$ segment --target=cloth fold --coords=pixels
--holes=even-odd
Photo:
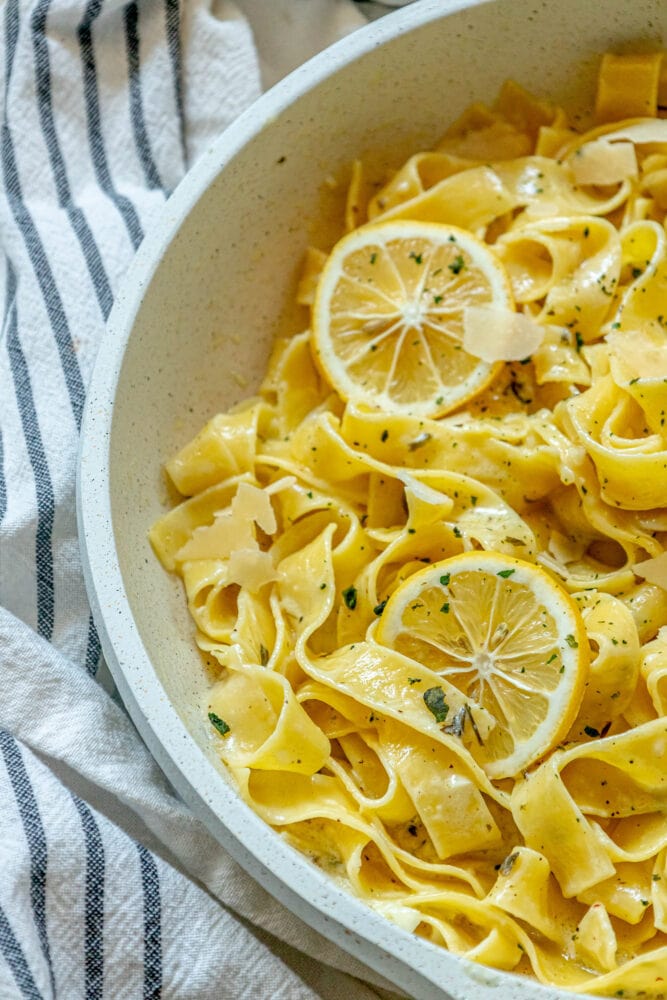
[[[388,995],[383,980],[286,911],[236,865],[174,794],[117,700],[86,600],[76,536],[74,485],[76,456],[85,392],[113,298],[135,251],[188,166],[261,90],[303,59],[365,21],[358,6],[347,0],[131,0],[6,0],[0,8],[0,165],[0,556],[0,997],[40,1000],[130,1000],[134,998],[349,998],[359,1000]]]

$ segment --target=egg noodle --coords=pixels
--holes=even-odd
[[[182,576],[199,647],[216,672],[207,711],[213,740],[243,799],[272,827],[371,907],[404,928],[467,958],[577,992],[608,996],[667,996],[667,119],[667,78],[661,54],[603,57],[598,82],[595,127],[580,135],[563,113],[508,81],[493,106],[473,105],[432,151],[416,153],[382,187],[356,162],[347,196],[346,234],[329,253],[309,249],[298,294],[312,314],[309,329],[277,343],[259,395],[214,418],[166,467],[183,500],[151,529],[151,543],[166,569]]]

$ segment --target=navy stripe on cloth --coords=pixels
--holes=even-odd
[[[19,31],[19,10],[18,3],[9,3],[6,9],[6,34],[7,58],[5,70],[5,94],[9,89],[9,83],[11,78],[13,67],[13,63]]]
[[[101,121],[96,67],[92,35],[92,27],[103,6],[103,0],[90,0],[77,30],[83,69],[84,89],[88,134],[93,164],[98,184],[116,206],[124,222],[134,249],[137,249],[143,238],[143,232],[138,215],[131,201],[116,190],[109,171],[101,125]]]
[[[187,151],[185,139],[185,122],[181,74],[180,70],[181,64],[181,45],[179,0],[166,0],[166,22],[168,50],[172,67],[176,104],[179,122],[179,129],[183,160],[187,165]]]
[[[154,857],[142,844],[136,844],[139,855],[144,903],[143,907],[144,929],[144,979],[143,996],[144,1000],[159,1000],[162,994],[162,954],[161,931],[161,899],[159,875]]]
[[[43,245],[31,215],[24,202],[18,173],[6,98],[4,120],[0,134],[0,149],[6,192],[12,214],[22,236],[37,282],[39,286],[56,343],[76,425],[80,429],[84,399],[84,387],[63,304]],[[11,76],[18,37],[18,13],[20,0],[8,0],[5,9],[7,84]]]
[[[62,155],[54,122],[52,102],[52,86],[46,28],[48,10],[52,0],[40,0],[31,17],[39,115],[42,129],[51,165],[60,207],[65,209],[74,232],[81,247],[103,317],[107,318],[113,302],[111,288],[100,253],[83,211],[73,203],[64,159]]]
[[[7,349],[21,422],[34,478],[37,504],[37,522],[35,540],[37,602],[37,632],[46,639],[51,639],[54,623],[54,574],[52,540],[55,512],[54,492],[38,420],[28,366],[18,335],[17,305],[15,299],[15,278],[10,267],[9,297],[14,300],[10,310],[7,331]]]
[[[85,660],[85,667],[88,674],[94,676],[97,672],[101,655],[101,646],[99,636],[91,613],[89,617],[88,637]]]
[[[144,174],[147,187],[161,189],[163,185],[153,157],[144,116],[142,96],[139,50],[139,8],[137,2],[131,2],[124,8],[124,15],[128,64],[130,114],[135,143]]]
[[[15,935],[3,908],[0,905],[0,950],[11,971],[21,995],[26,1000],[43,1000],[42,995],[37,987],[20,944]]]
[[[102,1000],[104,985],[104,938],[105,855],[101,836],[98,825],[89,807],[78,796],[71,794],[81,820],[84,836],[86,852],[84,938],[85,1000]]]
[[[28,846],[30,861],[30,898],[33,915],[42,952],[48,966],[52,989],[56,993],[46,923],[46,885],[48,856],[46,838],[38,806],[19,746],[13,737],[4,730],[0,730],[0,748],[17,804]]]

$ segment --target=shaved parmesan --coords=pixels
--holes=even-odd
[[[634,564],[633,569],[634,573],[649,582],[667,590],[667,552],[666,552],[657,557]]]
[[[226,512],[217,516],[212,525],[197,527],[188,541],[176,554],[176,559],[180,562],[199,559],[220,559],[227,558],[238,546],[247,547],[256,544],[251,522]]]
[[[544,327],[536,323],[524,314],[493,306],[469,306],[464,309],[464,330],[463,347],[467,353],[486,362],[523,360],[532,354],[541,344],[545,335]]]
[[[236,496],[232,502],[232,514],[249,521],[254,520],[261,529],[268,534],[273,534],[277,529],[276,518],[268,495],[264,490],[251,484],[243,482],[239,484]]]
[[[638,172],[636,153],[631,141],[617,141],[612,144],[607,136],[602,139],[583,144],[569,160],[577,185],[610,185],[618,183],[630,177],[636,177]]]
[[[252,592],[257,592],[262,586],[277,579],[277,575],[271,553],[262,551],[258,548],[240,548],[231,553],[228,566],[228,582],[237,584]]]
[[[667,120],[650,118],[605,134],[604,139],[608,142],[616,142],[620,140],[627,140],[637,145],[656,143],[667,143]]]

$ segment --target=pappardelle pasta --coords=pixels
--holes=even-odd
[[[416,153],[380,187],[371,183],[362,163],[353,164],[342,237],[330,251],[308,250],[298,295],[311,317],[307,330],[277,342],[259,394],[213,419],[166,466],[183,500],[151,528],[151,542],[164,567],[182,577],[199,647],[216,669],[208,709],[212,737],[242,796],[263,819],[367,904],[402,927],[467,958],[577,992],[608,996],[667,997],[667,119],[667,72],[661,54],[603,57],[598,82],[595,126],[582,134],[570,126],[565,112],[507,82],[493,106],[475,105],[450,127],[434,150]]]

